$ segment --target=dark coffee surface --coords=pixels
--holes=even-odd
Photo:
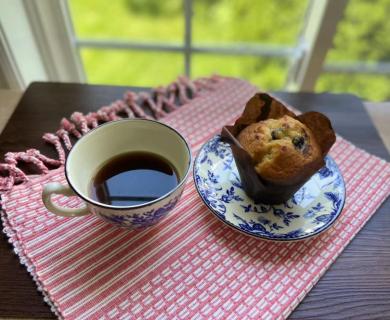
[[[98,171],[91,184],[91,191],[90,196],[95,200],[101,203],[116,206],[127,206],[138,205],[155,200],[166,194],[177,186],[179,179],[174,168],[167,160],[160,156],[149,152],[130,152],[116,156],[111,159]]]

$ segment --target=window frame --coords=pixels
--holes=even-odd
[[[80,49],[88,48],[176,52],[181,52],[184,56],[183,73],[191,77],[191,62],[193,53],[211,53],[223,55],[271,57],[279,57],[287,59],[289,63],[288,75],[285,88],[292,91],[312,91],[318,78],[322,71],[326,54],[331,45],[338,21],[341,19],[348,0],[309,0],[309,5],[306,11],[301,34],[295,46],[289,46],[258,44],[216,45],[194,45],[192,41],[192,26],[193,0],[183,0],[183,14],[185,21],[183,43],[145,42],[123,41],[111,39],[99,39],[77,38],[74,31],[68,3],[66,0],[41,0],[37,1],[25,0],[2,0],[9,3],[5,8],[19,2],[23,8],[29,24],[35,45],[34,49],[39,57],[39,62],[43,69],[37,76],[38,79],[54,81],[86,82],[86,77],[80,55]],[[27,85],[30,79],[23,74],[22,61],[14,60],[15,64],[19,69],[20,76],[15,76],[14,79],[24,78],[21,85]],[[10,34],[5,33],[5,42],[13,40]],[[0,65],[0,75],[5,72]],[[13,68],[16,75],[18,68]],[[8,56],[15,56],[12,52]],[[0,57],[0,61],[4,60]]]

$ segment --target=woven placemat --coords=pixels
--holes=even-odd
[[[347,198],[343,212],[331,229],[314,238],[298,242],[278,243],[259,240],[240,234],[222,223],[210,213],[197,194],[191,176],[179,204],[161,223],[141,231],[128,231],[116,228],[93,216],[77,218],[62,218],[48,212],[41,201],[42,185],[52,181],[65,182],[62,167],[25,182],[2,195],[2,217],[6,232],[20,259],[26,266],[55,313],[61,318],[74,319],[112,318],[119,319],[285,319],[310,290],[390,193],[390,164],[356,147],[339,136],[331,152],[345,179]],[[256,88],[244,81],[235,79],[226,79],[217,84],[214,90],[189,102],[161,120],[179,130],[189,141],[195,156],[203,143],[219,131],[222,125],[230,123],[240,114],[247,100],[256,92]],[[77,206],[79,201],[73,198],[59,198],[62,205]]]

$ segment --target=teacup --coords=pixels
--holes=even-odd
[[[89,214],[95,214],[101,218],[117,226],[133,229],[143,228],[157,223],[171,211],[181,197],[191,166],[191,152],[188,144],[181,134],[167,125],[153,120],[137,119],[128,119],[110,122],[90,131],[75,144],[68,155],[65,165],[65,176],[69,185],[64,185],[55,182],[45,185],[42,194],[43,202],[48,210],[57,215],[68,217],[83,216]],[[117,206],[99,202],[90,196],[90,185],[99,169],[110,159],[121,154],[132,152],[147,152],[152,153],[168,160],[178,174],[178,184],[159,198],[140,204],[125,206]],[[52,201],[51,196],[54,194],[69,196],[77,196],[85,202],[81,208],[70,208],[62,207]]]

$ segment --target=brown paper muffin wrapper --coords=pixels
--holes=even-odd
[[[336,140],[336,136],[329,120],[325,115],[317,112],[308,112],[297,116],[286,107],[283,103],[267,93],[257,93],[247,103],[241,117],[239,117],[233,126],[224,126],[221,133],[222,139],[230,144],[243,187],[248,196],[252,198],[255,202],[269,204],[277,204],[285,202],[293,196],[310,178],[314,174],[324,165],[324,158]],[[254,161],[247,151],[243,149],[237,138],[239,134],[244,128],[253,123],[268,119],[277,119],[282,117],[288,115],[301,122],[307,126],[312,132],[322,151],[322,158],[319,159],[309,167],[304,168],[300,177],[291,183],[287,180],[282,184],[267,180],[261,177],[254,169]]]

